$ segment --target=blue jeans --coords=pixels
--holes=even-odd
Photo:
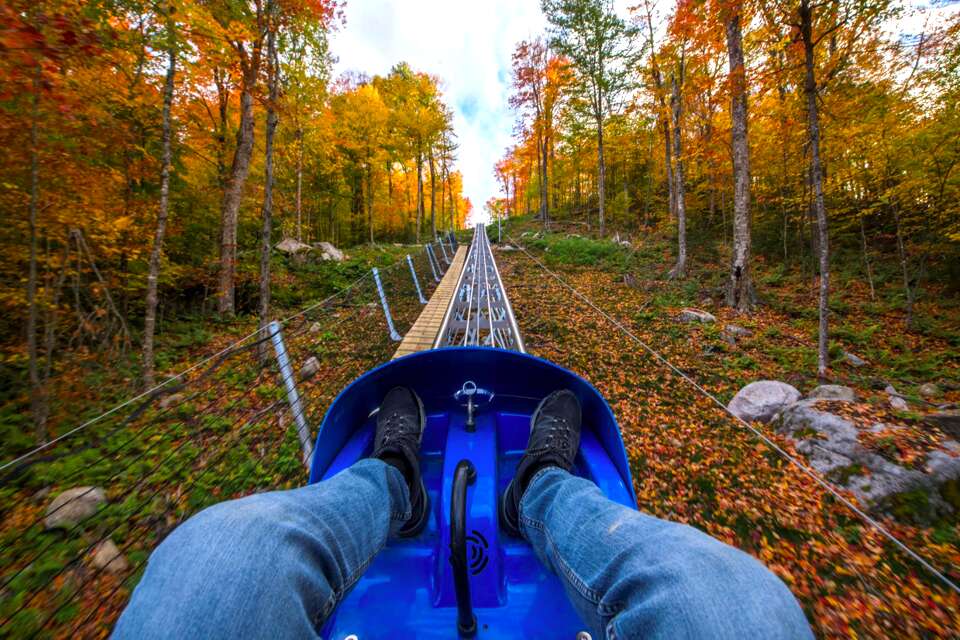
[[[375,459],[365,459],[326,481],[294,490],[260,494],[208,507],[175,530],[152,554],[147,569],[114,630],[114,638],[314,638],[328,616],[410,514],[408,491],[400,471]],[[813,636],[799,605],[785,585],[755,559],[690,527],[657,519],[607,500],[594,484],[554,467],[537,472],[521,500],[521,529],[542,562],[560,577],[571,601],[594,638],[809,638]]]

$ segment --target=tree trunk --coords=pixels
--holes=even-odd
[[[680,68],[681,79],[679,81],[675,75],[671,78],[672,89],[671,102],[672,110],[674,147],[673,151],[674,159],[675,209],[677,221],[678,237],[678,248],[677,261],[670,273],[671,278],[683,279],[686,275],[687,248],[686,241],[686,219],[684,171],[682,157],[682,142],[680,122],[682,115],[682,102],[680,92],[680,84],[682,83],[683,63],[681,59]]]
[[[37,348],[37,325],[38,319],[37,296],[37,223],[39,208],[39,145],[38,136],[39,106],[41,86],[41,67],[38,63],[34,75],[31,125],[30,134],[30,177],[29,224],[29,269],[27,293],[28,312],[27,333],[31,406],[36,441],[43,444],[47,439],[47,407],[46,390],[40,381]]]
[[[366,164],[366,196],[365,200],[369,233],[369,241],[372,246],[374,242],[373,201],[373,178],[372,174],[373,170],[372,162],[368,161]]]
[[[896,235],[899,261],[900,263],[906,303],[905,312],[905,324],[907,329],[911,329],[913,322],[914,288],[911,284],[911,280],[909,274],[908,262],[902,229],[901,220],[898,207],[894,203],[893,210],[896,227]]]
[[[227,143],[227,132],[229,121],[229,91],[226,72],[219,68],[214,68],[213,72],[214,82],[217,88],[218,110],[219,120],[217,124],[217,179],[219,188],[225,192],[227,184],[227,169],[226,165]]]
[[[158,298],[158,281],[165,229],[167,223],[169,203],[170,173],[172,158],[172,129],[171,116],[176,66],[176,53],[172,21],[167,24],[168,32],[168,66],[165,81],[162,114],[162,145],[160,202],[153,246],[149,260],[144,327],[143,349],[144,385],[148,388],[154,387],[154,339]]]
[[[751,241],[749,154],[747,134],[747,110],[746,83],[739,12],[734,14],[725,22],[729,62],[731,95],[732,151],[734,182],[733,250],[730,279],[726,299],[727,304],[742,312],[748,312],[754,301],[754,294],[750,270]]]
[[[222,202],[221,225],[220,268],[218,300],[218,312],[222,315],[232,316],[235,312],[235,293],[234,288],[236,268],[238,216],[242,198],[244,185],[247,177],[254,143],[254,101],[252,93],[257,79],[257,70],[246,69],[243,74],[240,124],[237,134],[237,146],[235,150],[229,178]]]
[[[421,226],[424,215],[423,173],[423,155],[421,147],[418,141],[417,152],[417,201],[416,224],[416,242],[420,243],[421,233]]]
[[[603,121],[601,114],[595,114],[597,129],[597,140],[598,166],[599,170],[598,181],[599,212],[598,217],[600,236],[605,236],[605,183],[606,171],[604,154]]]
[[[442,153],[441,155],[441,183],[440,206],[440,214],[441,226],[446,225],[447,229],[452,229],[452,224],[447,221],[446,201],[448,180],[448,173],[446,159]]]
[[[829,253],[828,230],[823,188],[820,142],[820,129],[817,102],[817,88],[814,71],[814,43],[812,31],[813,14],[808,0],[801,0],[799,10],[802,40],[804,45],[805,89],[808,117],[809,140],[811,153],[811,180],[814,193],[814,204],[819,240],[818,247],[820,276],[819,293],[818,375],[822,378],[826,376],[829,364],[828,343]]]
[[[268,61],[268,97],[265,136],[264,194],[261,213],[262,218],[258,324],[261,338],[266,337],[271,296],[270,269],[272,230],[272,198],[274,183],[274,140],[279,118],[276,108],[279,97],[279,67],[276,49],[276,25],[271,23],[267,37]],[[265,363],[268,357],[268,343],[262,342],[259,346],[259,356],[261,363]],[[271,0],[268,4],[268,18],[273,23],[275,11]],[[298,214],[298,236],[300,235],[299,212]]]
[[[432,238],[437,238],[436,217],[436,200],[435,177],[435,162],[432,144],[428,150],[428,156],[430,179],[431,199],[430,203],[432,207],[430,211],[431,215]]]
[[[550,213],[549,196],[549,143],[548,138],[544,135],[542,147],[542,159],[543,170],[541,191],[543,200],[543,221],[545,225],[549,222]]]
[[[552,116],[548,129],[547,141],[549,154],[549,159],[547,175],[554,175],[555,163],[555,131],[552,124]],[[559,191],[557,182],[555,179],[549,182],[552,186],[550,194],[550,209],[557,210],[559,199]],[[548,214],[549,217],[549,209]]]
[[[303,129],[299,127],[296,133],[297,149],[296,176],[296,189],[295,202],[297,225],[297,240],[302,243],[302,186],[303,164]]]
[[[868,250],[868,246],[866,238],[864,216],[862,211],[859,216],[859,221],[863,259],[865,267],[865,270],[870,290],[871,301],[875,301],[876,298],[874,282],[871,263]]]

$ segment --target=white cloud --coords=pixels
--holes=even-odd
[[[346,0],[346,26],[332,36],[332,53],[339,58],[334,72],[356,71],[385,75],[398,61],[406,61],[415,69],[441,77],[445,100],[454,112],[454,127],[459,138],[458,165],[464,176],[464,192],[471,200],[477,213],[481,213],[486,200],[499,191],[493,173],[494,165],[510,142],[515,116],[509,106],[511,53],[517,42],[543,32],[545,26],[538,0],[423,0],[403,3],[387,0]]]

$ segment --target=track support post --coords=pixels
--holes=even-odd
[[[408,253],[406,256],[406,260],[408,264],[419,301],[422,305],[427,303],[427,301],[424,297],[419,284],[418,279],[411,256]]]
[[[451,260],[448,256],[442,237],[438,236],[437,241],[441,249],[444,261],[449,265],[451,264]]]
[[[436,282],[439,283],[441,279],[437,272],[442,272],[442,269],[438,269],[439,265],[430,243],[427,243],[425,246],[429,262],[433,276]]]
[[[303,462],[309,474],[313,453],[313,449],[309,426],[306,421],[301,401],[296,386],[294,374],[286,348],[283,340],[280,323],[273,320],[268,326],[272,344],[274,349],[281,377],[284,384],[290,409],[297,431],[298,438],[301,445]]]
[[[402,336],[396,331],[393,321],[385,293],[378,270],[375,266],[372,271],[389,331],[389,335],[392,340],[398,342],[402,340]]]

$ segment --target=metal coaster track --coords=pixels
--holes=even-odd
[[[484,226],[480,224],[475,227],[475,232],[453,297],[446,312],[433,348],[449,346],[484,346],[525,352],[523,341],[501,279]]]

